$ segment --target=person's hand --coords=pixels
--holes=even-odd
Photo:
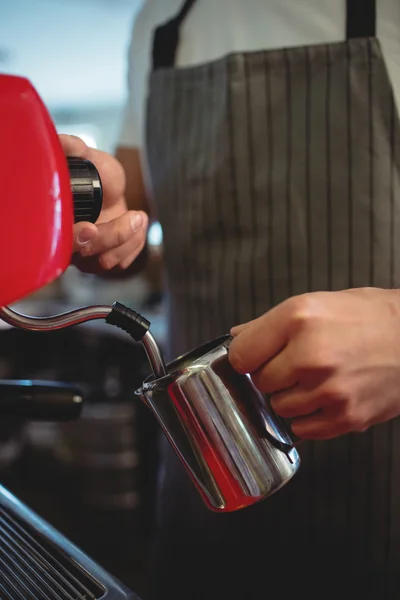
[[[96,167],[99,172],[103,187],[103,204],[101,213],[96,224],[81,222],[74,225],[74,254],[72,262],[82,271],[96,273],[102,270],[109,270],[115,267],[126,270],[145,246],[148,221],[147,215],[141,211],[128,211],[124,197],[125,187],[125,177],[123,169],[119,162],[109,154],[89,147],[80,139],[74,136],[60,134],[59,138],[66,156],[80,157],[90,160]]]
[[[327,439],[351,432],[361,432],[373,425],[400,415],[400,291],[364,288],[338,292],[316,292],[288,299],[257,319],[232,329],[233,340],[230,346],[229,355],[232,366],[240,373],[250,373],[258,390],[272,395],[271,404],[276,413],[284,418],[292,419],[292,431],[300,438]]]

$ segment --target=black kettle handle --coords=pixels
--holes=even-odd
[[[67,157],[67,162],[70,176],[71,188],[73,198],[74,218],[75,223],[83,221],[94,223],[96,222],[100,214],[102,206],[103,195],[101,178],[94,164],[86,159],[71,157]]]

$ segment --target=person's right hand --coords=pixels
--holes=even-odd
[[[371,288],[362,288],[335,292],[316,292],[290,298],[255,320],[234,328],[231,332],[235,339],[231,343],[229,353],[230,362],[239,373],[250,373],[257,389],[272,396],[271,406],[281,418],[292,419],[292,432],[300,438],[328,439],[352,432],[359,432],[400,415],[400,291]]]
[[[72,261],[82,272],[98,273],[102,271],[108,271],[114,268],[127,269],[143,249],[146,241],[148,218],[144,211],[128,211],[125,199],[125,175],[121,164],[112,156],[104,152],[89,147],[78,137],[61,134],[59,138],[66,156],[78,157],[90,160],[96,167],[99,172],[103,187],[103,204],[101,213],[96,224],[81,222],[74,225],[74,253]]]

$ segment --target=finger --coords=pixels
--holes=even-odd
[[[88,224],[78,224],[74,226],[74,233],[76,230],[74,249],[84,257],[99,255],[124,245],[135,236],[141,241],[146,234],[147,224],[147,214],[136,211],[130,211],[107,223],[101,223],[95,226],[96,232],[89,240],[81,239],[88,235],[89,237]]]
[[[296,373],[292,367],[292,362],[289,349],[285,348],[273,358],[259,369],[251,374],[252,379],[256,387],[261,391],[270,394],[291,388],[298,383]]]
[[[140,254],[144,247],[146,239],[146,235],[138,236],[136,235],[123,245],[99,255],[99,263],[103,269],[108,270],[118,266],[122,269],[128,268],[136,257]]]
[[[272,309],[243,328],[241,332],[234,338],[230,345],[229,352],[229,358],[234,369],[241,373],[251,373],[257,370],[265,363],[275,356],[288,343],[290,325],[288,316],[288,305],[286,301]]]
[[[339,421],[333,420],[322,413],[318,413],[310,416],[295,418],[291,424],[291,430],[296,436],[302,439],[325,440],[331,439],[349,433],[350,429],[344,424]]]
[[[83,248],[92,240],[98,235],[98,231],[97,226],[89,222],[80,222],[74,225],[73,232],[74,239],[73,252],[84,252]]]
[[[98,274],[102,273],[106,270],[116,269],[121,271],[121,272],[128,268],[137,258],[145,246],[145,240],[141,245],[136,247],[133,252],[129,253],[129,250],[124,251],[124,257],[119,262],[113,261],[112,263],[109,259],[104,260],[104,255],[100,255],[83,258],[80,254],[75,253],[72,259],[72,264],[78,268],[81,272],[91,274]]]
[[[270,402],[273,409],[279,416],[289,419],[301,417],[315,413],[322,408],[321,397],[316,393],[308,392],[299,387],[293,389],[277,393],[272,395]]]

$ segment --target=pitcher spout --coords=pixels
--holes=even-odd
[[[160,377],[150,377],[144,383],[142,388],[136,392],[154,414],[167,438],[195,484],[208,507],[214,511],[225,512],[237,510],[253,504],[274,493],[289,481],[300,465],[300,459],[290,437],[265,399],[254,386],[250,377],[235,372],[227,358],[231,336],[225,336],[208,343],[177,359],[166,367],[167,374]]]
[[[195,443],[192,425],[169,395],[171,383],[168,376],[162,379],[145,382],[142,388],[138,389],[135,393],[141,399],[157,420],[164,434],[184,466],[207,506],[212,510],[223,511],[226,504],[213,477],[200,447]]]

